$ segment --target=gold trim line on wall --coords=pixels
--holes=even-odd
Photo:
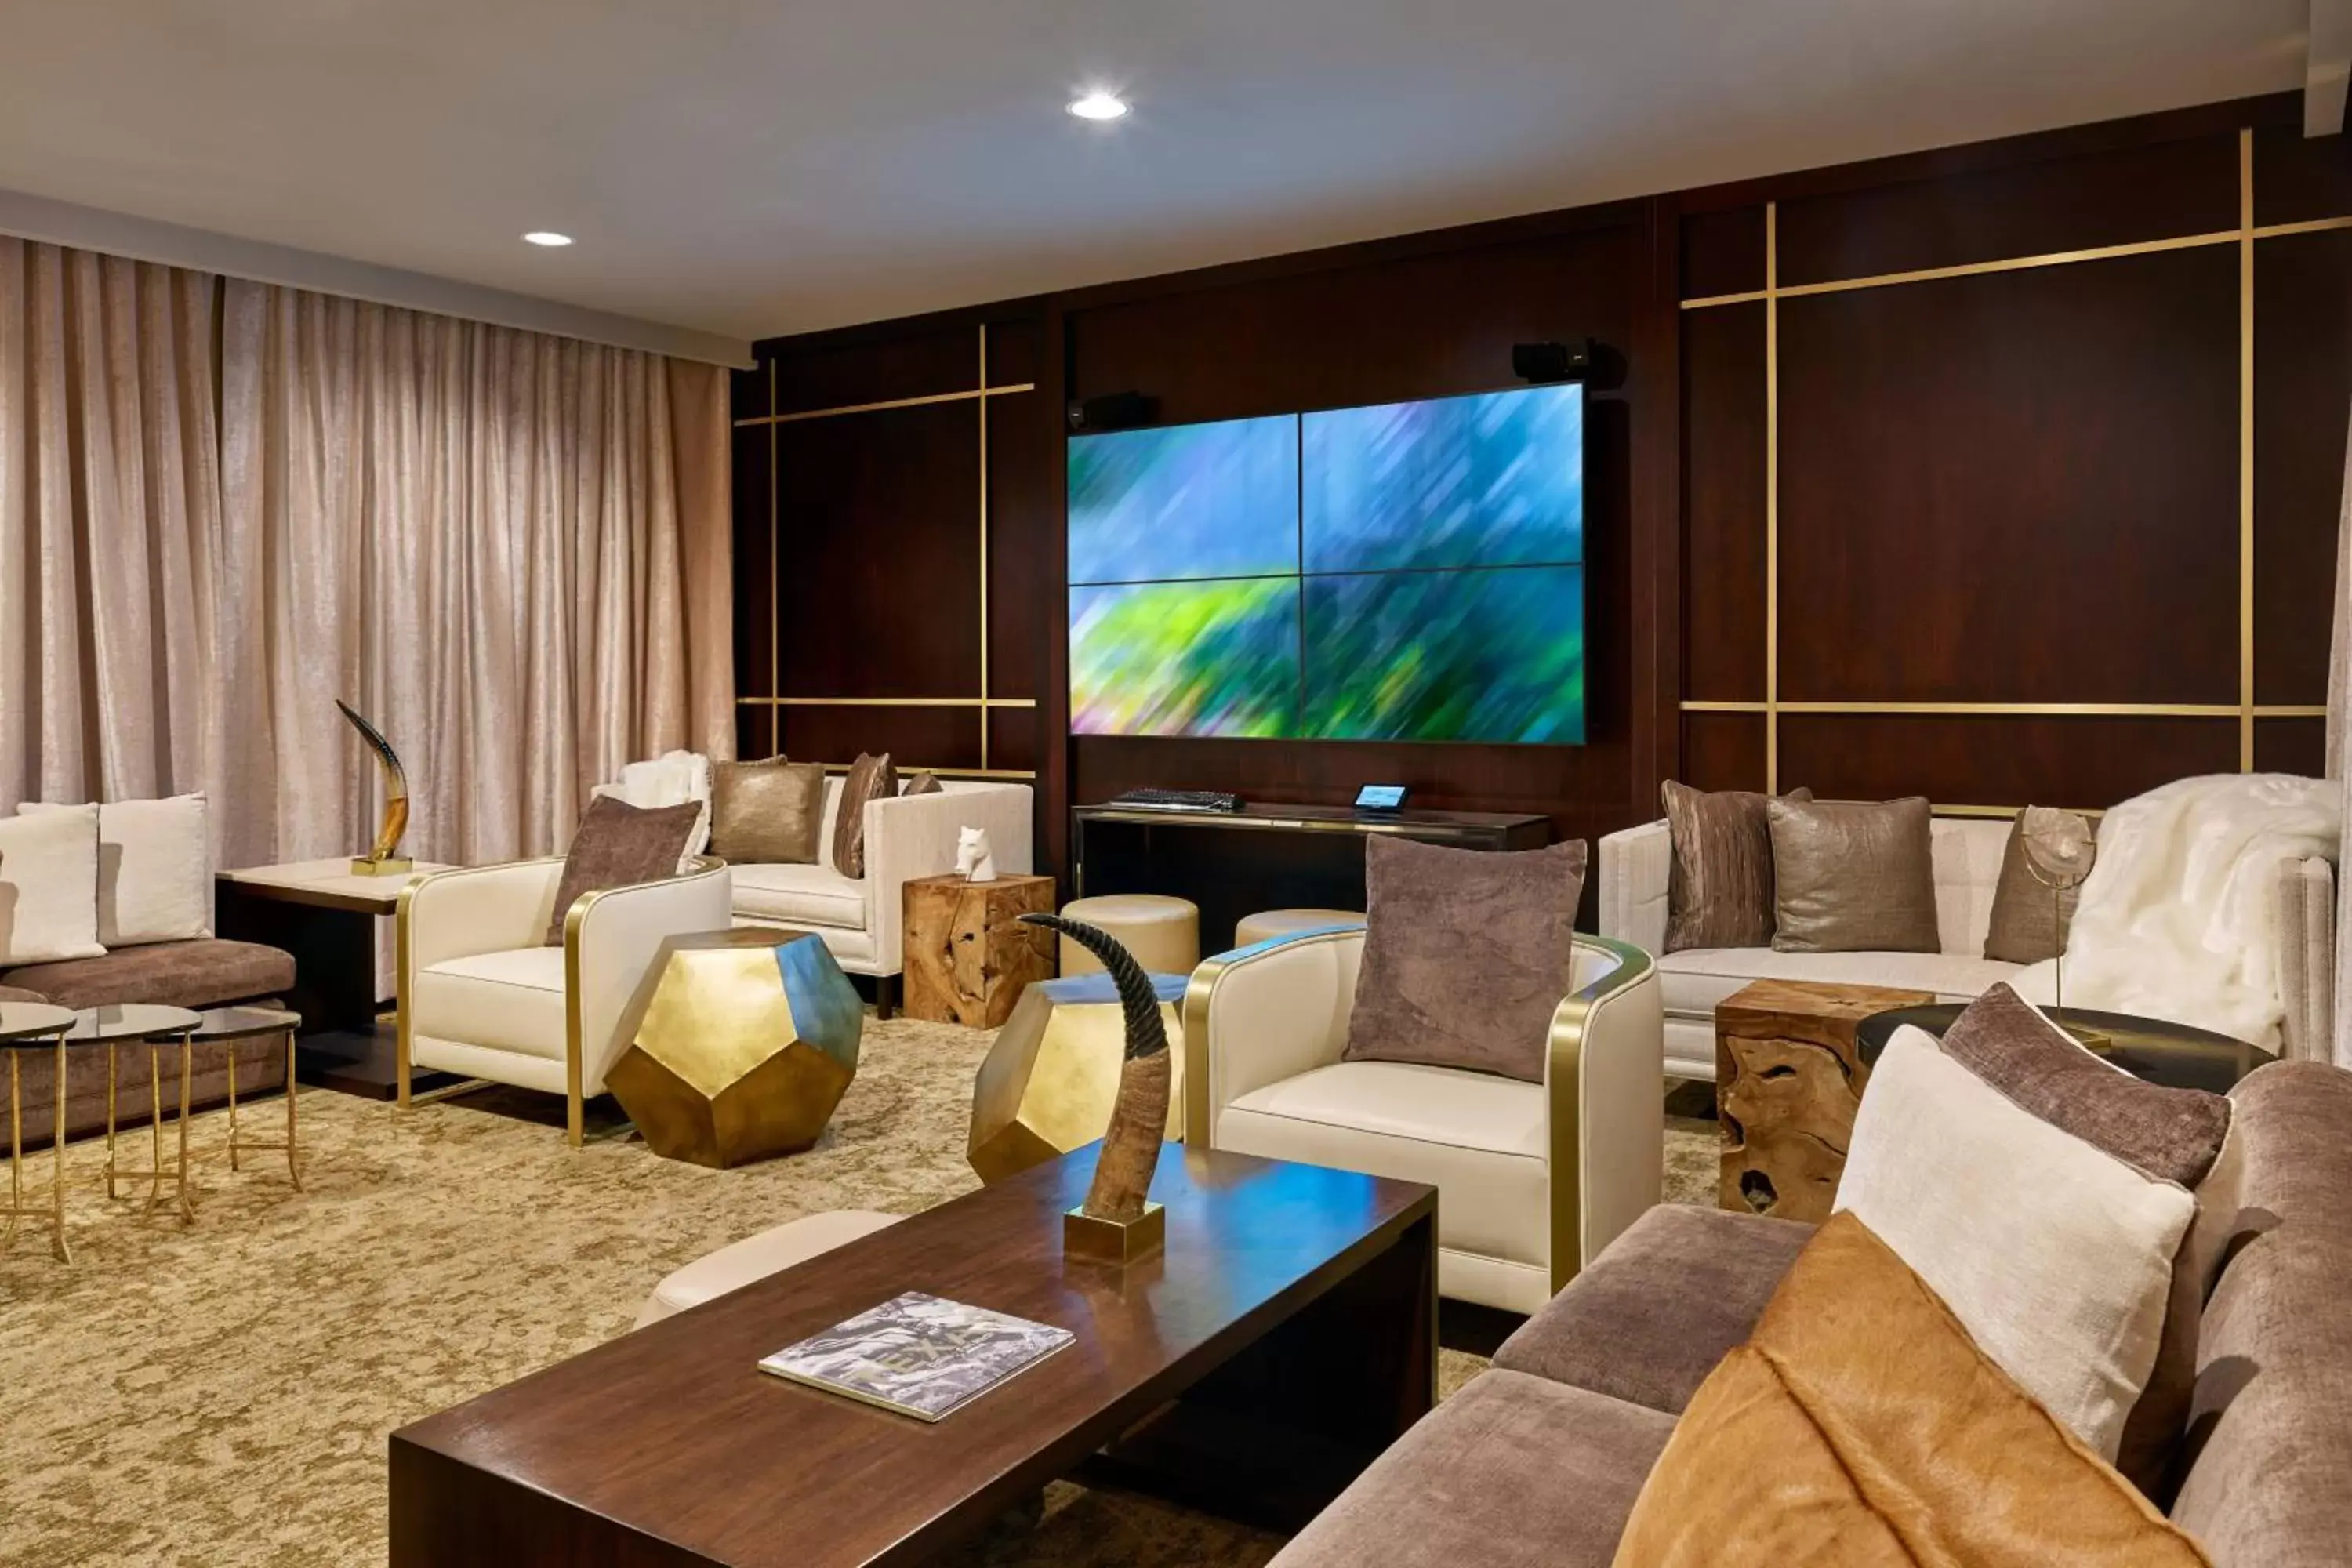
[[[942,778],[1023,781],[1034,780],[1037,775],[1035,770],[940,766],[894,763],[894,769],[905,775],[927,772]],[[847,773],[854,764],[843,763],[823,763],[816,764],[830,773]]]
[[[1779,515],[1779,343],[1778,317],[1777,201],[1765,205],[1765,461],[1766,579],[1765,584],[1765,774],[1767,793],[1778,794],[1778,751]]]
[[[1034,383],[1019,383],[908,397],[751,417],[734,421],[735,427],[791,423],[850,415],[1026,393],[1035,390]],[[772,379],[774,365],[771,361]]]
[[[813,707],[969,708],[1035,709],[1038,700],[1028,698],[945,697],[938,698],[779,697],[738,696],[738,706]]]
[[[987,710],[990,693],[990,550],[988,391],[988,327],[985,321],[979,323],[977,362],[979,395],[975,400],[978,454],[977,509],[978,514],[978,673],[982,711],[979,723],[979,758],[982,771],[991,763],[991,721]]]
[[[2239,456],[2240,563],[2238,604],[2240,625],[2240,772],[2254,772],[2255,665],[2254,359],[2255,235],[2253,184],[2253,132],[2246,127],[2240,132],[2238,162],[2240,214],[2239,271],[2240,382]]]
[[[1832,714],[1871,716],[2084,717],[2130,717],[2237,719],[2244,710],[2236,704],[1963,702],[1781,701],[1685,700],[1679,705],[1684,712],[1735,714]],[[2259,705],[2251,710],[2255,719],[2322,718],[2327,710],[2324,705]]]

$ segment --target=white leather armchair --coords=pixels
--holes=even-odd
[[[414,1066],[566,1096],[568,1142],[582,1143],[583,1101],[604,1089],[604,1073],[625,1043],[618,1037],[622,1016],[667,938],[730,926],[731,881],[726,864],[705,858],[677,878],[583,894],[567,912],[562,945],[543,945],[565,861],[555,858],[439,872],[414,880],[401,894],[396,921],[398,1020],[397,1094],[406,1107]]]
[[[1546,1082],[1537,1084],[1463,1069],[1393,1062],[1342,1060],[1365,932],[1351,929],[1295,933],[1209,959],[1192,975],[1185,1005],[1186,1127],[1208,1146],[1427,1183],[1439,1187],[1439,1288],[1444,1294],[1520,1312],[1533,1312],[1663,1194],[1662,1008],[1649,955],[1625,943],[1578,934],[1572,990],[1553,1015]]]

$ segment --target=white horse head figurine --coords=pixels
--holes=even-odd
[[[997,879],[991,847],[985,828],[964,826],[960,831],[956,871],[969,882],[991,882]]]

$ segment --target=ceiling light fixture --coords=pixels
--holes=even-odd
[[[1130,106],[1114,93],[1097,88],[1067,103],[1067,111],[1074,116],[1089,121],[1116,121],[1129,113]]]
[[[535,246],[546,247],[567,247],[574,243],[571,236],[552,231],[530,231],[521,236],[523,240]]]

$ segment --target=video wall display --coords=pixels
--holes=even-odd
[[[1585,740],[1582,386],[1568,384],[1341,410],[1076,437],[1067,442],[1071,728],[1090,734],[1575,743]]]

